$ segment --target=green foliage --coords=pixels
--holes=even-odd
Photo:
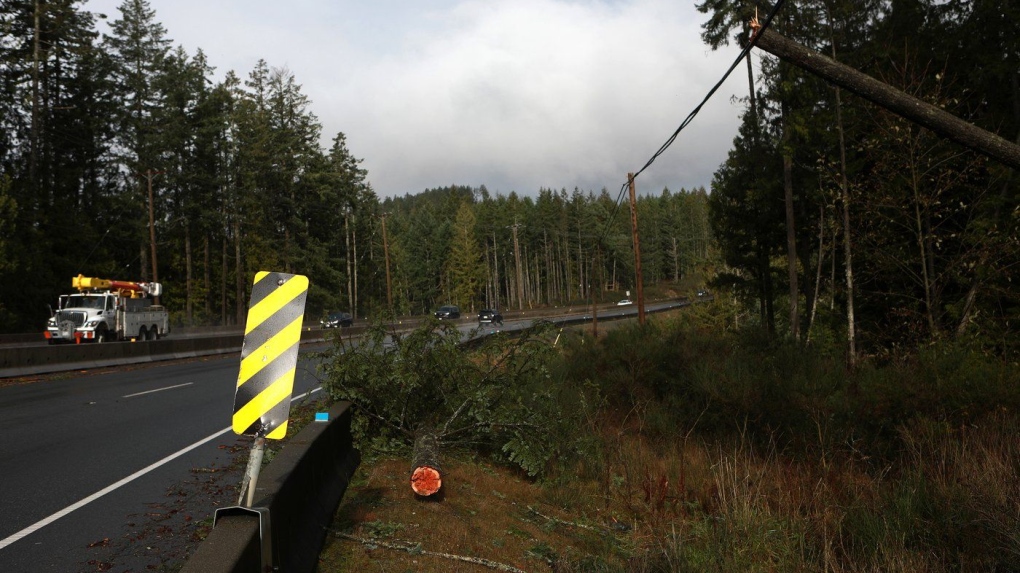
[[[867,362],[851,373],[846,372],[838,340],[831,346],[807,346],[777,340],[755,327],[740,330],[702,329],[692,325],[683,315],[674,322],[656,321],[644,326],[617,327],[595,342],[588,338],[568,340],[567,356],[557,376],[569,381],[592,381],[605,398],[614,419],[640,418],[644,435],[667,442],[681,439],[694,429],[701,435],[720,436],[743,430],[763,440],[773,439],[807,448],[824,448],[848,442],[867,449],[867,456],[889,458],[902,447],[894,429],[914,419],[929,418],[967,425],[1001,410],[1020,411],[1020,373],[1010,364],[962,344],[944,343],[896,360]],[[703,311],[725,313],[723,307]]]
[[[414,437],[423,431],[432,434],[446,447],[466,447],[502,457],[534,476],[543,474],[556,457],[573,454],[574,422],[580,412],[574,407],[583,395],[569,385],[554,383],[548,365],[554,354],[546,327],[539,326],[514,337],[499,334],[485,338],[473,352],[462,347],[462,334],[453,326],[430,319],[417,329],[403,334],[390,332],[381,323],[372,326],[357,345],[338,336],[334,340],[334,348],[325,367],[326,387],[333,399],[351,401],[355,406],[354,435],[361,448],[390,451],[409,448]]]
[[[451,301],[467,310],[475,309],[486,273],[481,251],[476,238],[476,219],[472,206],[467,202],[463,202],[457,210],[453,226],[453,234],[450,249],[450,254],[446,264],[446,275],[449,279],[449,288],[452,297]]]
[[[725,329],[686,310],[671,320],[656,319],[644,327],[618,327],[596,342],[589,337],[569,338],[560,378],[566,381],[590,380],[607,399],[601,411],[604,462],[584,472],[600,480],[601,488],[625,496],[637,489],[644,471],[678,486],[663,498],[677,504],[675,527],[646,557],[643,570],[679,571],[808,570],[1014,570],[1020,562],[1016,505],[1020,498],[1017,433],[1020,422],[1020,376],[1014,364],[965,345],[945,341],[919,351],[864,360],[854,372],[846,371],[837,342],[831,347],[780,342],[757,328]],[[653,524],[657,518],[646,490],[632,511]],[[719,305],[706,305],[699,313],[726,313]]]

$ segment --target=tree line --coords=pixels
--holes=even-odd
[[[309,275],[309,314],[343,309],[361,316],[428,313],[441,304],[511,308],[608,300],[634,285],[634,267],[627,206],[606,190],[543,189],[504,194],[459,184],[381,200],[341,131],[324,150],[322,128],[293,73],[261,61],[243,77],[229,71],[218,81],[204,54],[175,46],[146,0],[124,0],[105,35],[80,0],[0,0],[0,330],[29,331],[39,328],[50,305],[76,274],[162,281],[175,324],[242,324],[251,278],[261,268]],[[701,274],[743,306],[734,318],[781,337],[844,337],[851,362],[859,353],[947,338],[974,337],[995,350],[1015,348],[1020,252],[1017,210],[1019,180],[1011,169],[938,137],[761,51],[748,58],[745,112],[728,157],[716,172],[710,189],[646,190],[638,202],[644,281],[677,284]],[[1020,40],[1012,29],[1020,7],[986,0],[811,0],[780,8],[772,30],[1012,141],[1020,141]],[[774,6],[742,0],[704,0],[697,7],[708,15],[702,38],[713,48],[747,41],[750,19]]]
[[[321,148],[322,127],[293,73],[261,61],[243,78],[230,70],[220,81],[201,49],[192,54],[172,42],[147,0],[124,0],[115,17],[88,12],[80,0],[0,0],[0,125],[0,331],[29,331],[41,328],[50,306],[76,275],[163,282],[163,300],[177,325],[242,324],[246,313],[247,293],[255,272],[266,269],[307,274],[311,280],[308,315],[343,309],[359,316],[389,312],[422,314],[448,302],[470,309],[566,303],[634,283],[628,226],[610,217],[616,205],[606,192],[538,190],[537,197],[491,194],[486,189],[455,186],[380,201],[342,132],[332,136],[329,149]],[[646,230],[647,281],[690,274],[708,253],[707,195],[703,190],[643,198],[639,208],[650,221]],[[110,19],[109,34],[97,31],[101,18]]]

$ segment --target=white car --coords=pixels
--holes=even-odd
[[[633,304],[631,300],[626,298],[621,300],[617,303],[618,306],[622,306],[629,305]]]

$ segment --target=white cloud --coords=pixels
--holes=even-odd
[[[447,184],[486,185],[490,190],[533,194],[541,187],[617,190],[629,172],[639,169],[717,82],[738,51],[733,47],[713,53],[700,40],[700,24],[707,18],[688,4],[673,0],[583,1],[550,0],[374,1],[301,0],[284,3],[261,0],[149,0],[171,37],[192,53],[200,47],[220,73],[232,68],[243,79],[261,57],[271,66],[289,68],[312,101],[312,110],[324,125],[324,147],[339,130],[347,134],[350,150],[363,160],[374,188],[382,196],[409,193]],[[642,193],[706,185],[731,146],[741,108],[730,101],[733,93],[746,91],[735,73],[670,149],[637,180]],[[116,17],[116,0],[90,0],[87,7]]]

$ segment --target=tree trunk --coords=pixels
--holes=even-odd
[[[840,156],[840,185],[842,209],[843,240],[847,305],[846,309],[847,319],[848,365],[850,369],[855,369],[857,360],[856,345],[856,331],[854,299],[854,287],[852,267],[852,245],[850,223],[850,202],[846,155],[845,134],[842,116],[841,89],[836,86],[835,93],[837,128]],[[836,243],[834,235],[833,246],[833,279],[835,276],[835,249]],[[835,301],[835,281],[833,280],[833,293],[831,300]],[[833,38],[833,58],[836,58],[835,41]],[[854,382],[854,390],[856,393],[856,382]]]
[[[209,233],[203,233],[203,248],[204,268],[203,275],[204,305],[205,321],[210,320],[212,314],[211,291],[212,293],[211,280],[211,250]]]
[[[436,435],[430,432],[421,432],[416,438],[414,445],[410,480],[412,489],[415,494],[426,497],[436,494],[443,487],[441,478],[442,472],[439,460],[439,440]]]
[[[783,171],[788,257],[790,332],[791,338],[795,341],[799,339],[799,294],[797,268],[796,239],[794,215],[792,171],[792,151],[789,147],[790,143],[790,128],[787,109],[784,103],[784,116],[783,139],[784,143],[783,162]]]
[[[227,325],[227,286],[228,250],[227,238],[225,235],[222,239],[221,249],[222,261],[221,265],[220,290],[220,321],[221,325]]]
[[[820,209],[819,229],[817,263],[814,293],[810,307],[809,318],[805,338],[806,342],[810,342],[811,333],[816,314],[819,298],[825,247],[824,240],[825,216],[825,205],[823,204]]]
[[[240,226],[235,219],[234,226],[235,266],[235,277],[236,295],[235,300],[236,322],[235,324],[244,325],[246,316],[245,286],[245,278],[242,265]]]
[[[1013,168],[1020,168],[1020,146],[888,85],[856,70],[798,44],[769,29],[765,29],[756,35],[756,46],[831,83],[844,88],[892,112],[953,141]]]
[[[186,315],[185,320],[188,326],[193,326],[194,294],[194,288],[192,250],[190,228],[185,224],[185,270],[186,277],[185,281],[186,299]]]

